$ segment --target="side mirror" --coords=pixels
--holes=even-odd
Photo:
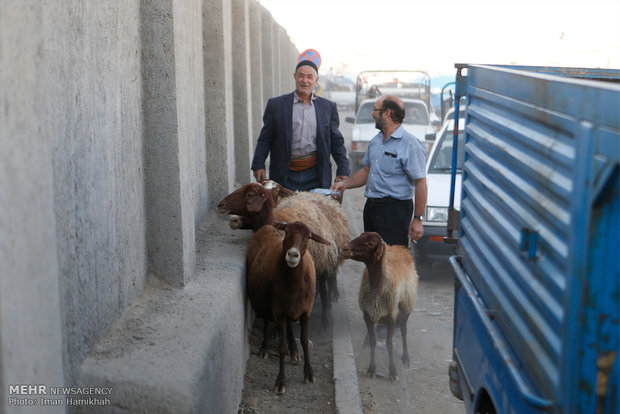
[[[345,122],[349,123],[353,123],[352,124],[355,122],[355,118],[353,117],[346,117],[345,120]]]

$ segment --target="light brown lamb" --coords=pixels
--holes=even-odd
[[[374,377],[376,373],[375,355],[376,337],[374,327],[376,323],[383,323],[387,325],[388,331],[386,343],[389,356],[389,379],[394,380],[398,379],[398,375],[393,358],[393,335],[395,326],[400,327],[403,347],[402,362],[404,366],[409,367],[410,361],[407,344],[407,321],[414,308],[417,294],[418,277],[413,260],[407,248],[403,246],[391,246],[386,244],[378,233],[370,232],[365,232],[342,248],[341,253],[344,258],[364,262],[366,266],[363,273],[359,294],[359,305],[362,311],[367,328],[369,341],[371,349],[371,358],[367,373],[369,377]]]

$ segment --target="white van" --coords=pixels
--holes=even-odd
[[[372,117],[373,109],[376,99],[366,99],[360,104],[359,109],[355,118],[347,117],[346,122],[353,123],[351,146],[348,153],[350,159],[352,163],[352,169],[354,172],[361,164],[361,160],[367,151],[369,141],[380,132],[376,129],[374,117]],[[424,102],[418,99],[401,98],[405,106],[405,116],[402,126],[410,133],[420,140],[428,154],[433,144],[436,134],[432,126],[428,110]],[[354,163],[357,168],[353,168]]]
[[[455,244],[444,243],[443,239],[447,232],[448,210],[449,206],[452,154],[454,126],[454,118],[445,122],[441,129],[428,157],[426,167],[428,196],[426,209],[423,220],[424,230],[424,235],[418,242],[413,244],[417,267],[430,266],[434,260],[445,260],[455,253]],[[464,155],[463,151],[464,131],[464,121],[462,117],[459,121],[459,132],[457,168],[454,203],[454,207],[457,211],[460,207],[461,185],[461,174]]]

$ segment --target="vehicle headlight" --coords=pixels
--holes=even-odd
[[[448,222],[448,207],[427,207],[426,220],[430,222]]]

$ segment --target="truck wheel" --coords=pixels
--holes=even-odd
[[[457,399],[463,400],[462,389],[461,391],[458,375],[458,369],[457,365],[455,361],[451,361],[449,365],[449,386],[450,390],[454,397],[459,398]]]
[[[489,395],[486,390],[482,390],[478,400],[477,406],[475,410],[476,414],[496,414],[497,412]]]

